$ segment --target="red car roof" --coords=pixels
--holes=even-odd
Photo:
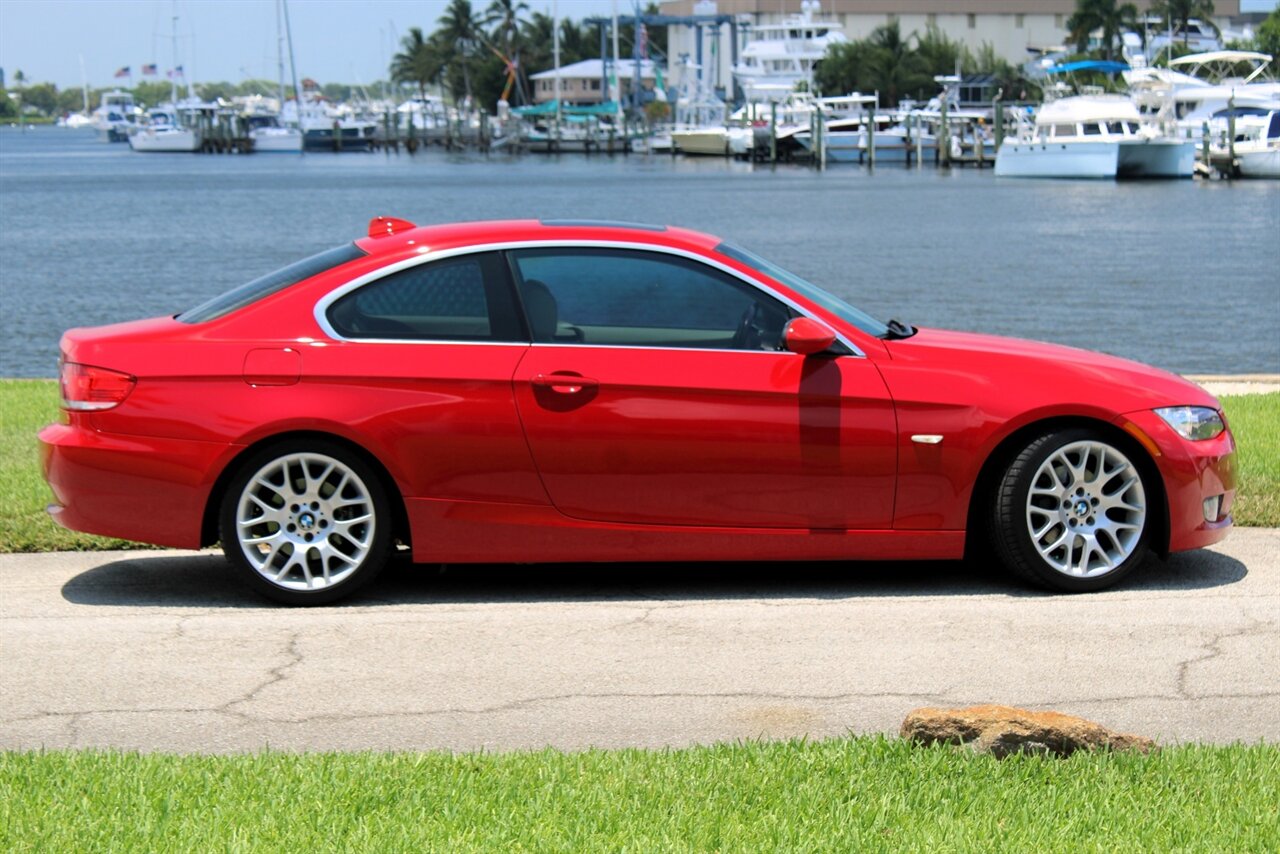
[[[421,226],[387,217],[377,217],[370,224],[369,235],[356,241],[358,247],[372,256],[426,246],[434,250],[492,243],[568,240],[614,241],[636,243],[649,243],[705,251],[712,250],[721,242],[719,238],[690,230],[674,227],[587,220],[513,220],[483,221]]]

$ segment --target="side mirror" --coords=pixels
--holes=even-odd
[[[784,347],[788,351],[803,355],[810,355],[819,353],[831,347],[836,339],[836,333],[826,324],[808,317],[799,317],[789,321],[784,329],[783,336]]]

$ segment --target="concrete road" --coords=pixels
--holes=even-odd
[[[110,747],[176,751],[473,748],[662,746],[751,738],[894,731],[909,708],[996,702],[1084,715],[1116,728],[1168,741],[1280,739],[1280,530],[1240,529],[1221,547],[1148,564],[1118,591],[1076,596],[1040,595],[960,564],[678,566],[392,567],[368,594],[345,606],[297,611],[268,605],[240,587],[218,554],[153,552],[0,556],[0,748]]]

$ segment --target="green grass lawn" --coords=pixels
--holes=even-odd
[[[53,381],[0,380],[0,553],[73,549],[79,550],[138,547],[134,544],[69,532],[51,523],[44,510],[51,497],[39,471],[35,434],[40,427],[57,419],[57,386]],[[1257,526],[1280,526],[1280,392],[1266,395],[1239,396],[1223,398],[1226,414],[1240,445],[1239,460],[1241,482],[1234,510],[1237,524]]]
[[[526,752],[499,754],[262,754],[219,757],[70,752],[0,754],[0,850],[39,852],[101,850],[174,851],[742,851],[1098,851],[1276,851],[1280,845],[1280,748],[1273,746],[1178,746],[1151,755],[1077,754],[1066,761],[1025,755],[1000,761],[948,747],[918,748],[884,737],[858,737],[819,742],[748,743],[663,751]]]
[[[18,552],[131,548],[145,548],[136,544],[70,532],[54,524],[44,511],[52,496],[40,473],[36,434],[41,427],[59,419],[57,382],[37,380],[0,380],[0,552]]]
[[[1240,525],[1280,527],[1280,392],[1262,395],[1245,395],[1222,398],[1226,419],[1237,440],[1240,481],[1234,511],[1235,521]]]

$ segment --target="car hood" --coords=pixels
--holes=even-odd
[[[991,335],[924,328],[911,337],[885,342],[895,365],[926,367],[1009,385],[1011,391],[1029,386],[1046,389],[1059,401],[1104,402],[1111,411],[1120,412],[1165,406],[1190,405],[1220,408],[1218,401],[1201,387],[1177,375],[1142,363],[1106,354],[1055,344]]]

